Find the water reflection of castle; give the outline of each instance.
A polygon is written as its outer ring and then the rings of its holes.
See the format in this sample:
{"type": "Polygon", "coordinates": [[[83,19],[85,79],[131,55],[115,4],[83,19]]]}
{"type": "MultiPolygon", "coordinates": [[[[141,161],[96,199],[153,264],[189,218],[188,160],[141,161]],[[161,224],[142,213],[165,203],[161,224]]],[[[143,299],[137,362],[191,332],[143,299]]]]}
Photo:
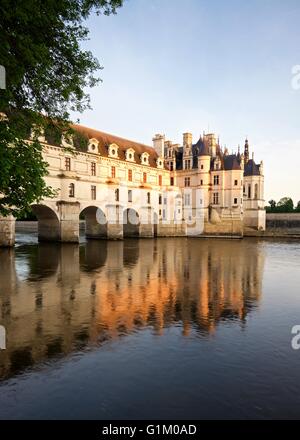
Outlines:
{"type": "Polygon", "coordinates": [[[7,350],[0,353],[0,378],[10,375],[47,358],[63,355],[93,343],[100,344],[110,339],[149,327],[161,335],[164,328],[175,324],[182,327],[183,335],[189,335],[191,331],[209,334],[221,320],[235,320],[243,323],[247,314],[258,302],[261,295],[262,275],[264,263],[263,249],[259,243],[246,241],[191,240],[178,239],[127,241],[122,242],[90,241],[84,246],[44,244],[37,246],[22,246],[14,250],[0,250],[1,277],[0,282],[0,322],[7,329],[7,350]]]}

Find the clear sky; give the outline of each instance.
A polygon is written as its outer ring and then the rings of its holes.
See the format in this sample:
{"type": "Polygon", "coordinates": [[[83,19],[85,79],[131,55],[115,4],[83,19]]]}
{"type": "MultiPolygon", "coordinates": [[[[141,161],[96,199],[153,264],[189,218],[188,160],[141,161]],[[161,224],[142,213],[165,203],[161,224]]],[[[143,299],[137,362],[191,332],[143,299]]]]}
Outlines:
{"type": "Polygon", "coordinates": [[[255,152],[256,161],[264,160],[266,184],[265,198],[278,200],[281,196],[292,196],[295,202],[300,200],[300,90],[292,88],[292,67],[300,64],[300,0],[127,0],[116,16],[92,16],[87,23],[90,30],[90,40],[83,44],[97,57],[104,68],[99,74],[103,81],[100,85],[90,91],[93,110],[78,116],[82,124],[151,145],[154,133],[164,133],[168,139],[179,143],[182,139],[182,133],[188,131],[193,133],[193,140],[197,141],[201,132],[209,130],[219,135],[222,144],[235,151],[248,135],[251,151],[255,152]]]}

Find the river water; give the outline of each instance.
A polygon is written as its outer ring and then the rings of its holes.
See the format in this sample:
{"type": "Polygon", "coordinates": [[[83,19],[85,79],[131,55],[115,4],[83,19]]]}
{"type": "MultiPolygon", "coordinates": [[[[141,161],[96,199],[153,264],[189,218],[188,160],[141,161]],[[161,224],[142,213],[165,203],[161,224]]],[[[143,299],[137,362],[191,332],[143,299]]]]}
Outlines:
{"type": "Polygon", "coordinates": [[[0,324],[6,328],[6,350],[0,350],[0,419],[7,419],[163,419],[253,419],[300,418],[300,350],[293,350],[291,328],[300,323],[300,241],[259,241],[254,239],[234,240],[173,238],[129,240],[122,242],[98,241],[83,241],[78,245],[38,244],[35,234],[18,234],[16,247],[12,250],[0,249],[0,324]]]}

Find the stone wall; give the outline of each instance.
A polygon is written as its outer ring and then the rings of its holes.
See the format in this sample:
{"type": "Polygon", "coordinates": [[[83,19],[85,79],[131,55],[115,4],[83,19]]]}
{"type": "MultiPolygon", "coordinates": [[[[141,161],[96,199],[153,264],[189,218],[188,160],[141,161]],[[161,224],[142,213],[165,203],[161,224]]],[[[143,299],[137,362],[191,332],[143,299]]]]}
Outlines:
{"type": "Polygon", "coordinates": [[[300,238],[300,213],[266,213],[266,231],[256,231],[250,228],[244,227],[244,235],[247,236],[275,237],[292,238],[300,238]]]}

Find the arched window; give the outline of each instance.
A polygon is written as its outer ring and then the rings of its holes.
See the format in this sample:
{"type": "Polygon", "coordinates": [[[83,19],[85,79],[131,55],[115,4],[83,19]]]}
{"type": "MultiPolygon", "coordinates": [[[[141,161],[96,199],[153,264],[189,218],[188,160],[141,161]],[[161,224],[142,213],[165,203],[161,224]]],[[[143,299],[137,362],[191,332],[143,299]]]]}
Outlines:
{"type": "Polygon", "coordinates": [[[248,185],[248,198],[251,199],[251,185],[248,185]]]}
{"type": "Polygon", "coordinates": [[[75,197],[75,187],[74,183],[70,183],[69,186],[69,197],[75,197]]]}

